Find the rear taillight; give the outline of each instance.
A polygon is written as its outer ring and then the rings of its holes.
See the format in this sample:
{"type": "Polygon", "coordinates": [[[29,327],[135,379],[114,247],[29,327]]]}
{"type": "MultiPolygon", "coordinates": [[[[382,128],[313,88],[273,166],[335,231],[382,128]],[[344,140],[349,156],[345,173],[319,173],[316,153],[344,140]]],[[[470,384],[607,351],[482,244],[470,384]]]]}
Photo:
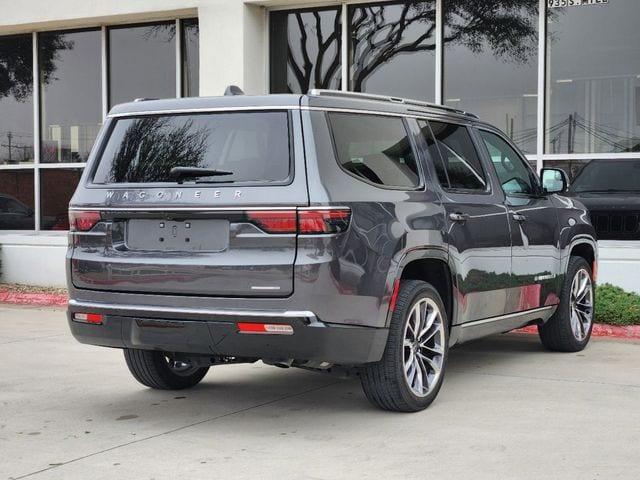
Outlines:
{"type": "Polygon", "coordinates": [[[247,219],[265,232],[275,234],[292,234],[297,233],[303,235],[326,234],[334,234],[346,231],[350,223],[351,211],[347,208],[309,208],[311,209],[289,210],[259,210],[246,212],[247,219]]]}
{"type": "Polygon", "coordinates": [[[267,210],[263,211],[251,211],[247,212],[247,219],[264,231],[268,233],[278,234],[295,233],[297,232],[297,218],[295,210],[267,210]]]}
{"type": "Polygon", "coordinates": [[[350,210],[345,208],[340,208],[330,209],[318,209],[300,210],[298,213],[298,233],[303,234],[332,234],[344,232],[348,229],[351,214],[350,210]]]}
{"type": "Polygon", "coordinates": [[[69,211],[69,225],[70,231],[75,231],[86,232],[90,230],[101,220],[101,216],[100,212],[94,211],[69,211]]]}

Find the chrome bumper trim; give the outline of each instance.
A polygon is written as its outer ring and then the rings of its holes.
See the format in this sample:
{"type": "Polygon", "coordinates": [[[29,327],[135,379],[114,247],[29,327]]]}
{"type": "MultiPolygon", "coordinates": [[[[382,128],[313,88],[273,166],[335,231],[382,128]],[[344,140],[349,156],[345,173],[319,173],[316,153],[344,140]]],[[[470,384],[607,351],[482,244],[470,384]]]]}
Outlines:
{"type": "Polygon", "coordinates": [[[251,317],[282,318],[306,318],[313,324],[318,321],[316,315],[310,311],[277,311],[269,310],[265,311],[257,310],[204,309],[200,308],[184,308],[148,305],[112,304],[93,302],[86,302],[70,299],[68,303],[69,307],[79,308],[99,311],[112,311],[116,312],[123,311],[139,312],[151,315],[167,313],[168,314],[187,314],[209,316],[251,317]]]}

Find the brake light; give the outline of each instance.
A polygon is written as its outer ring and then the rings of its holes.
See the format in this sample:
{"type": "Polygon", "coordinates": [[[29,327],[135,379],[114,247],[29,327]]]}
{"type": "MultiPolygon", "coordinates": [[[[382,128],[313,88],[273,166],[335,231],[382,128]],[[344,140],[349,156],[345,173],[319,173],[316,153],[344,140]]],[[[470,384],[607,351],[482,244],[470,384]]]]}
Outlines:
{"type": "Polygon", "coordinates": [[[351,214],[350,210],[346,208],[329,208],[327,209],[316,209],[300,210],[298,213],[298,233],[305,235],[312,234],[332,234],[344,232],[348,229],[351,214]]]}
{"type": "Polygon", "coordinates": [[[69,211],[69,223],[70,231],[77,231],[86,232],[90,230],[101,220],[101,216],[100,212],[94,211],[69,211]]]}
{"type": "Polygon", "coordinates": [[[249,323],[238,323],[238,332],[246,334],[260,334],[293,335],[294,331],[292,325],[282,324],[249,323]]]}
{"type": "Polygon", "coordinates": [[[250,211],[246,213],[249,220],[267,233],[284,234],[297,232],[297,219],[295,210],[275,210],[271,211],[250,211]]]}
{"type": "Polygon", "coordinates": [[[346,231],[350,223],[351,211],[347,208],[323,208],[319,209],[281,210],[258,210],[246,212],[247,219],[267,233],[278,234],[293,234],[297,233],[302,235],[319,234],[334,234],[346,231]]]}
{"type": "Polygon", "coordinates": [[[73,313],[73,319],[78,322],[91,324],[100,325],[103,323],[103,315],[95,313],[73,313]]]}

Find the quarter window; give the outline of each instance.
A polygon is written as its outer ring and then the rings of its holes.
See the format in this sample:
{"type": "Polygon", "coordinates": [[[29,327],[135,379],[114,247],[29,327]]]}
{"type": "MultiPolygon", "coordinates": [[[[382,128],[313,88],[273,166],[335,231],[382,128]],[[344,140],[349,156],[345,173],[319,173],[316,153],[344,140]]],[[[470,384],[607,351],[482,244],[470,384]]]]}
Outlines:
{"type": "Polygon", "coordinates": [[[338,160],[343,169],[355,176],[375,184],[391,187],[412,189],[418,186],[420,182],[417,164],[402,118],[355,114],[329,113],[329,118],[334,138],[338,160]]]}
{"type": "Polygon", "coordinates": [[[486,131],[481,130],[480,135],[487,149],[503,189],[506,194],[534,194],[536,190],[535,186],[537,182],[533,173],[518,154],[506,141],[496,134],[486,131]]]}
{"type": "Polygon", "coordinates": [[[446,188],[468,190],[478,190],[485,191],[487,187],[486,177],[481,165],[481,162],[467,128],[463,126],[439,122],[430,122],[433,133],[433,140],[429,140],[428,129],[426,122],[421,122],[421,128],[425,137],[431,144],[431,152],[435,162],[440,182],[446,188]],[[442,164],[438,165],[438,157],[440,157],[442,164]]]}

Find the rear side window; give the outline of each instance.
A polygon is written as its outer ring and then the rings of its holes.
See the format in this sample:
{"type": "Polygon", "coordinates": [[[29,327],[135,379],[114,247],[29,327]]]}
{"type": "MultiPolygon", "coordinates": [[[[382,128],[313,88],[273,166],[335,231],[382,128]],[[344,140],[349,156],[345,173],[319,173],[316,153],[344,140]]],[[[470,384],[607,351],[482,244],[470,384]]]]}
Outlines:
{"type": "MultiPolygon", "coordinates": [[[[481,162],[468,130],[465,126],[432,121],[430,123],[435,141],[433,146],[433,139],[429,140],[429,136],[425,135],[427,141],[432,143],[432,155],[437,163],[438,152],[442,161],[441,165],[436,168],[440,182],[446,188],[466,190],[476,190],[485,191],[487,187],[486,177],[481,165],[481,162]]],[[[427,122],[422,122],[421,126],[424,135],[427,122]]]]}
{"type": "Polygon", "coordinates": [[[357,114],[349,114],[329,112],[329,119],[334,138],[338,160],[343,169],[355,176],[374,184],[388,187],[413,189],[420,184],[420,179],[416,159],[402,118],[357,114]]]}
{"type": "Polygon", "coordinates": [[[204,177],[204,181],[225,182],[255,182],[259,183],[282,182],[290,177],[289,125],[287,112],[242,112],[238,113],[209,113],[205,114],[127,117],[118,119],[112,129],[92,182],[97,184],[175,182],[170,174],[171,168],[181,166],[230,171],[233,175],[213,177],[204,177]]]}

